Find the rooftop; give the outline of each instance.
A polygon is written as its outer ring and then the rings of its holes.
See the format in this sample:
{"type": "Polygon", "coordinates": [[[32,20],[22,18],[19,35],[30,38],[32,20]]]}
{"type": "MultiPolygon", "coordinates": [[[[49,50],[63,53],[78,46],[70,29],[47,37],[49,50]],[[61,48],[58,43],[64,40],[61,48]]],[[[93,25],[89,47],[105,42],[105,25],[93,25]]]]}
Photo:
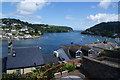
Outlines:
{"type": "Polygon", "coordinates": [[[7,59],[7,64],[6,68],[9,69],[24,68],[29,67],[33,67],[42,65],[47,64],[51,62],[55,63],[53,62],[57,63],[58,59],[52,54],[44,54],[40,53],[40,51],[39,47],[25,47],[23,48],[14,48],[16,55],[14,58],[12,55],[9,55],[7,59]]]}
{"type": "Polygon", "coordinates": [[[109,50],[113,50],[114,48],[118,48],[120,47],[116,44],[118,43],[110,42],[104,43],[100,42],[102,43],[97,43],[89,44],[85,44],[86,46],[99,48],[109,50]]]}

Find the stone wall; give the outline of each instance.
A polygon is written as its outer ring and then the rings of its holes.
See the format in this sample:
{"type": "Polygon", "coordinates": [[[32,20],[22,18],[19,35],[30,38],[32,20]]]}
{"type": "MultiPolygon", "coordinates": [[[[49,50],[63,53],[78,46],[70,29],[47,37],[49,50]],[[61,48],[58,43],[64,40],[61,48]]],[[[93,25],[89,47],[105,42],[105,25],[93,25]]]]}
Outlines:
{"type": "Polygon", "coordinates": [[[97,80],[116,80],[120,79],[120,66],[118,65],[110,64],[103,62],[105,61],[101,61],[88,57],[85,56],[83,57],[82,66],[81,65],[82,68],[89,78],[92,78],[92,80],[94,79],[97,80]]]}

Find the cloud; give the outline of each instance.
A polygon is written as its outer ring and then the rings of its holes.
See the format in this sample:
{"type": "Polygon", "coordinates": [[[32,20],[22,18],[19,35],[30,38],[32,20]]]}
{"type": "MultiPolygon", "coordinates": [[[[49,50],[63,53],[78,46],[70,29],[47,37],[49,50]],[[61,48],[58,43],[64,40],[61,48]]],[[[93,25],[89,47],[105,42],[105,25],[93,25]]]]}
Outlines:
{"type": "Polygon", "coordinates": [[[118,14],[111,14],[101,13],[97,13],[99,14],[91,15],[87,16],[87,18],[89,21],[98,23],[103,22],[116,21],[118,21],[118,14]]]}
{"type": "Polygon", "coordinates": [[[37,19],[41,19],[43,17],[41,16],[36,16],[37,19]]]}
{"type": "Polygon", "coordinates": [[[46,6],[47,5],[49,4],[44,0],[25,0],[20,2],[19,2],[17,6],[17,11],[18,13],[23,15],[32,14],[38,10],[39,10],[46,6]]]}
{"type": "Polygon", "coordinates": [[[75,20],[75,18],[70,15],[66,15],[65,18],[65,19],[70,20],[75,20]]]}
{"type": "Polygon", "coordinates": [[[112,2],[111,0],[102,0],[98,5],[98,7],[105,9],[107,9],[112,2]]]}

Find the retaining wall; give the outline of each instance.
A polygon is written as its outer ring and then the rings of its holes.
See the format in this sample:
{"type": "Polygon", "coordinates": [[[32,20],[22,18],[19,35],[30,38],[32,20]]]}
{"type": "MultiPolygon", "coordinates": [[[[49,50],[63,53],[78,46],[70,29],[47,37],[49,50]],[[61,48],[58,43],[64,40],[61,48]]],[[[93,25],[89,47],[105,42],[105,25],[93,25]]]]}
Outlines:
{"type": "Polygon", "coordinates": [[[105,63],[107,62],[97,60],[89,57],[84,56],[83,58],[82,65],[83,66],[81,66],[84,71],[85,71],[89,78],[92,78],[98,80],[102,80],[100,79],[104,80],[102,79],[107,80],[116,80],[120,79],[120,66],[115,64],[105,63]]]}

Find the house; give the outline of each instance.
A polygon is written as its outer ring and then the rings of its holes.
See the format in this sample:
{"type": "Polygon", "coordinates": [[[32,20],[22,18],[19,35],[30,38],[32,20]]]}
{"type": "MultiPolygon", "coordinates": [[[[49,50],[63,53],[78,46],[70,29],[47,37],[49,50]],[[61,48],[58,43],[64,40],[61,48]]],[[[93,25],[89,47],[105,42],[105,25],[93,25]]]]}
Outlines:
{"type": "Polygon", "coordinates": [[[22,28],[23,29],[18,30],[21,31],[26,31],[26,30],[22,28]]]}
{"type": "Polygon", "coordinates": [[[0,35],[0,38],[2,38],[2,35],[0,35]]]}
{"type": "Polygon", "coordinates": [[[11,30],[11,33],[17,33],[17,30],[11,30]]]}
{"type": "Polygon", "coordinates": [[[72,58],[78,58],[83,55],[82,51],[81,50],[82,46],[76,45],[74,45],[69,48],[69,53],[72,58]]]}
{"type": "Polygon", "coordinates": [[[58,58],[59,58],[60,61],[65,61],[63,60],[67,61],[71,60],[70,59],[66,53],[63,49],[64,48],[62,48],[58,49],[58,50],[53,52],[54,55],[58,58]]]}
{"type": "Polygon", "coordinates": [[[41,54],[40,51],[39,47],[24,47],[20,48],[14,48],[13,51],[12,55],[10,55],[7,57],[6,68],[6,73],[16,73],[25,74],[31,72],[38,66],[42,66],[46,64],[52,63],[56,63],[57,65],[58,61],[58,58],[53,55],[55,54],[41,54]]]}
{"type": "Polygon", "coordinates": [[[14,23],[11,25],[20,25],[18,23],[14,23]]]}
{"type": "Polygon", "coordinates": [[[10,29],[8,28],[3,29],[7,31],[10,29]]]}
{"type": "Polygon", "coordinates": [[[87,56],[95,58],[99,56],[99,54],[98,53],[103,50],[99,49],[100,48],[92,48],[88,46],[82,46],[81,50],[85,57],[86,56],[87,56]]]}
{"type": "Polygon", "coordinates": [[[26,33],[29,33],[29,31],[26,31],[26,33]]]}
{"type": "Polygon", "coordinates": [[[88,56],[88,53],[90,52],[87,52],[91,50],[91,48],[87,46],[83,46],[82,45],[81,50],[84,55],[84,56],[88,56]]]}
{"type": "Polygon", "coordinates": [[[72,47],[62,46],[59,50],[55,51],[54,52],[55,55],[60,58],[60,60],[64,61],[65,60],[66,61],[77,58],[82,58],[82,56],[87,56],[91,57],[96,58],[99,56],[99,53],[105,50],[114,50],[115,48],[119,48],[119,47],[116,43],[112,42],[103,42],[101,43],[87,44],[83,46],[75,45],[70,46],[72,47]]]}
{"type": "Polygon", "coordinates": [[[28,29],[26,25],[24,28],[20,29],[20,31],[28,31],[28,29]]]}
{"type": "Polygon", "coordinates": [[[6,24],[0,23],[0,26],[6,26],[6,24]]]}
{"type": "Polygon", "coordinates": [[[38,31],[39,34],[42,34],[41,31],[38,31]]]}
{"type": "Polygon", "coordinates": [[[0,32],[1,31],[4,29],[0,28],[0,32]]]}
{"type": "Polygon", "coordinates": [[[4,35],[8,36],[12,36],[12,33],[7,33],[4,35]]]}
{"type": "Polygon", "coordinates": [[[24,38],[29,38],[33,36],[30,35],[24,35],[24,38]]]}
{"type": "Polygon", "coordinates": [[[20,39],[24,38],[24,36],[17,36],[17,38],[21,38],[20,39]]]}
{"type": "Polygon", "coordinates": [[[99,43],[95,43],[91,44],[86,44],[86,46],[88,46],[92,48],[97,48],[105,50],[114,50],[116,48],[120,48],[117,43],[113,42],[103,42],[99,43]]]}
{"type": "Polygon", "coordinates": [[[63,60],[62,61],[66,60],[65,61],[73,60],[72,59],[80,58],[85,54],[81,51],[82,47],[83,46],[76,45],[74,45],[70,47],[64,46],[63,46],[59,49],[58,50],[53,52],[55,54],[53,55],[57,55],[55,56],[60,58],[59,59],[63,60]]]}

